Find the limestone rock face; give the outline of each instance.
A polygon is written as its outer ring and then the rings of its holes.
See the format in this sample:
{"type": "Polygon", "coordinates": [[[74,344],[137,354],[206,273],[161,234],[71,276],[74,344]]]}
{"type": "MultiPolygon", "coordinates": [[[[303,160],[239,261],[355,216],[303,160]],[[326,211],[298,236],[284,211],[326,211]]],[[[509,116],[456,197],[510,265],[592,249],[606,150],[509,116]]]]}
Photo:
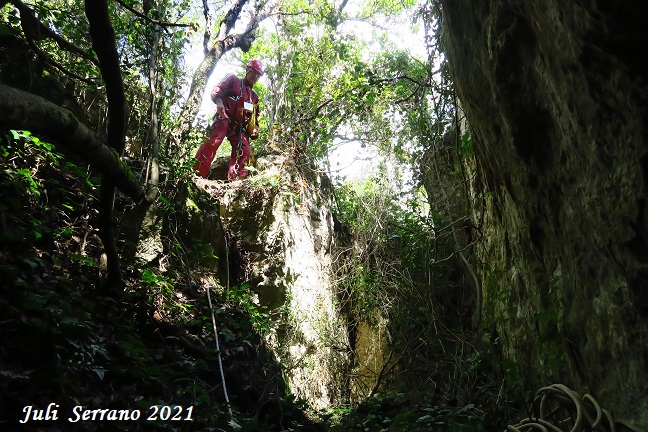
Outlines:
{"type": "Polygon", "coordinates": [[[259,304],[270,308],[275,318],[275,331],[269,337],[269,343],[285,370],[285,378],[293,394],[308,401],[315,408],[326,408],[341,401],[343,375],[348,360],[345,354],[348,343],[345,325],[335,306],[336,300],[331,273],[331,249],[334,240],[331,191],[328,179],[318,175],[308,167],[297,168],[293,160],[275,155],[259,158],[257,164],[260,173],[243,181],[211,185],[212,191],[221,202],[221,215],[224,226],[231,234],[230,259],[238,262],[230,263],[230,268],[241,269],[238,274],[233,270],[232,283],[247,283],[257,297],[259,304]]]}
{"type": "Polygon", "coordinates": [[[648,95],[646,59],[648,48],[648,3],[642,1],[606,2],[549,0],[545,1],[495,0],[489,2],[445,0],[443,4],[445,43],[461,102],[471,125],[482,183],[478,211],[484,212],[483,243],[480,252],[483,292],[482,323],[501,347],[508,364],[528,377],[529,390],[557,381],[591,392],[604,406],[646,428],[648,424],[648,224],[646,206],[648,202],[648,95]]]}

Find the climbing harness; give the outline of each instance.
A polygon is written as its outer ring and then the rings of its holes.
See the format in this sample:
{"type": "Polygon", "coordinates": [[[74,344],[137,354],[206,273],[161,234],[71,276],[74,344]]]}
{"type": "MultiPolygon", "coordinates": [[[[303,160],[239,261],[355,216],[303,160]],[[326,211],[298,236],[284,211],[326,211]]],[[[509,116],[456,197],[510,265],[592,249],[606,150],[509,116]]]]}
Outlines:
{"type": "Polygon", "coordinates": [[[242,136],[244,129],[249,138],[250,133],[250,125],[252,122],[252,118],[255,114],[255,109],[254,105],[250,103],[253,106],[250,117],[246,123],[245,120],[245,106],[246,102],[245,101],[243,83],[243,78],[240,81],[240,97],[236,99],[237,101],[242,98],[243,99],[242,122],[234,120],[234,121],[238,128],[238,140],[236,156],[236,160],[233,169],[234,178],[238,177],[240,168],[239,161],[243,155],[242,144],[242,136]]]}

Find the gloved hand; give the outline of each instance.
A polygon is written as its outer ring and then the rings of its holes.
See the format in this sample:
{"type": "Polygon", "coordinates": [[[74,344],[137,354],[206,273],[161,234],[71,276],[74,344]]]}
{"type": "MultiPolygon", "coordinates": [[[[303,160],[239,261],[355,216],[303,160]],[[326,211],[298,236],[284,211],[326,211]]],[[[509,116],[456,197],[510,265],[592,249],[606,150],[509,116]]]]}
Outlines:
{"type": "Polygon", "coordinates": [[[217,105],[217,114],[221,117],[227,120],[228,116],[223,105],[217,105]]]}

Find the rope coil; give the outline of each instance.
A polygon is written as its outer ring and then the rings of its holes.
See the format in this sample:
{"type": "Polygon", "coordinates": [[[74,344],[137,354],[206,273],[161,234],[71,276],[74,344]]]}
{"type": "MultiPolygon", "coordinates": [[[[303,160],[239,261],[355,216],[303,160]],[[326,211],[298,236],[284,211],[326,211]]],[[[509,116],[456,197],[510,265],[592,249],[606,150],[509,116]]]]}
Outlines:
{"type": "Polygon", "coordinates": [[[621,420],[615,421],[611,413],[607,410],[602,408],[590,394],[581,395],[562,384],[554,384],[542,388],[536,393],[529,416],[517,424],[507,426],[506,432],[624,432],[628,431],[643,432],[642,430],[621,420]]]}

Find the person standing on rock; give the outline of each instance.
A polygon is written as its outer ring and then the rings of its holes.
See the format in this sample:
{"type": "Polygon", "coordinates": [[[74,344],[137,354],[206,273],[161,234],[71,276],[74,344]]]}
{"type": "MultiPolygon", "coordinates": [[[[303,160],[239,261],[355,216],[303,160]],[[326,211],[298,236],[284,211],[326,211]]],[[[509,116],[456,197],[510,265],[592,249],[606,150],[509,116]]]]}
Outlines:
{"type": "Polygon", "coordinates": [[[229,181],[248,176],[245,166],[250,157],[250,148],[249,139],[256,139],[258,135],[258,120],[259,116],[258,103],[259,99],[257,94],[252,87],[264,73],[264,67],[261,61],[256,58],[247,63],[245,77],[240,78],[233,74],[228,75],[211,91],[211,98],[217,109],[211,129],[205,141],[198,150],[196,157],[197,161],[194,168],[198,175],[204,178],[208,176],[211,164],[222,141],[227,137],[232,147],[228,175],[229,181]]]}

